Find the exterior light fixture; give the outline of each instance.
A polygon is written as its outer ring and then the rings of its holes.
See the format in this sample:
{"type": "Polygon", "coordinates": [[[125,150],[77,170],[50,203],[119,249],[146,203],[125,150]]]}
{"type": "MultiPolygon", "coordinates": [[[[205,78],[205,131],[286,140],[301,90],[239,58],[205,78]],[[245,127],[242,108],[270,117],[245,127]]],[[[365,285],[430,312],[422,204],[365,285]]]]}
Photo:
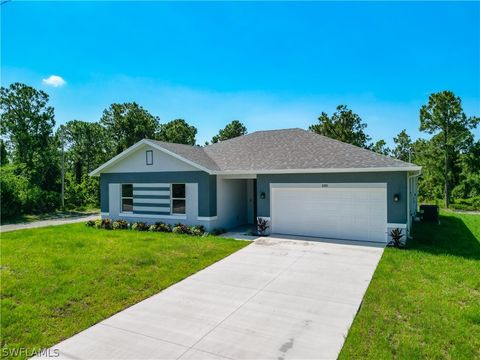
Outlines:
{"type": "Polygon", "coordinates": [[[400,199],[400,195],[398,194],[394,194],[393,199],[394,202],[399,202],[400,199]]]}
{"type": "Polygon", "coordinates": [[[265,199],[266,195],[265,196],[265,192],[261,192],[260,194],[260,198],[263,199],[265,199]]]}

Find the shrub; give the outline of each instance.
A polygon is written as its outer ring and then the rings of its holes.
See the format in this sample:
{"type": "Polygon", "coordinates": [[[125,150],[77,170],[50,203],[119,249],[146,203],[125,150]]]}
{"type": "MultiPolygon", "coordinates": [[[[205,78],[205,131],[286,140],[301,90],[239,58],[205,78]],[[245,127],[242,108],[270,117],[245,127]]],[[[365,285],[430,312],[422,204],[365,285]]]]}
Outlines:
{"type": "Polygon", "coordinates": [[[90,220],[86,222],[86,226],[89,227],[93,227],[95,226],[95,222],[94,220],[90,220]]]}
{"type": "Polygon", "coordinates": [[[155,225],[157,229],[156,231],[163,232],[170,232],[172,231],[172,227],[168,224],[161,222],[156,222],[155,225]]]}
{"type": "Polygon", "coordinates": [[[129,227],[129,223],[127,221],[123,220],[119,220],[115,221],[118,223],[118,229],[127,229],[129,227]]]}
{"type": "Polygon", "coordinates": [[[201,236],[205,233],[205,229],[203,225],[197,225],[189,227],[189,233],[192,235],[197,236],[201,236]]]}
{"type": "Polygon", "coordinates": [[[101,228],[108,230],[112,230],[113,228],[113,221],[110,219],[106,218],[101,220],[101,228]]]}
{"type": "Polygon", "coordinates": [[[151,225],[148,227],[148,231],[153,232],[159,231],[157,229],[157,226],[155,225],[151,225]]]}
{"type": "Polygon", "coordinates": [[[21,194],[28,185],[28,183],[26,179],[16,175],[14,166],[3,166],[1,170],[0,183],[1,196],[0,200],[1,208],[1,214],[2,220],[5,219],[13,218],[24,213],[23,204],[21,194]]]}
{"type": "Polygon", "coordinates": [[[146,223],[142,222],[136,222],[132,224],[131,227],[132,230],[141,231],[148,231],[149,227],[146,223]]]}
{"type": "Polygon", "coordinates": [[[102,226],[102,220],[95,220],[95,228],[100,229],[102,226]]]}
{"type": "Polygon", "coordinates": [[[190,234],[190,230],[188,226],[184,224],[178,223],[177,225],[176,223],[172,229],[172,232],[180,234],[190,234]]]}
{"type": "Polygon", "coordinates": [[[24,209],[26,213],[40,213],[51,212],[60,207],[61,199],[59,193],[51,191],[45,191],[41,189],[37,186],[34,186],[27,189],[24,195],[24,209]]]}
{"type": "Polygon", "coordinates": [[[480,196],[475,196],[475,197],[464,199],[454,199],[450,206],[453,209],[468,211],[473,211],[480,210],[480,196]]]}

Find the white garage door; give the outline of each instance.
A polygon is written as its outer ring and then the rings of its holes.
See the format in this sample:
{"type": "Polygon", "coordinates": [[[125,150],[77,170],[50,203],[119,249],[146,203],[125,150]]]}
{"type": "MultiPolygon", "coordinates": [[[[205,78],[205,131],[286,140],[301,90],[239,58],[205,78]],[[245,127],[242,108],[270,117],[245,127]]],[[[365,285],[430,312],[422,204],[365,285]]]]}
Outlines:
{"type": "Polygon", "coordinates": [[[271,184],[271,217],[273,233],[355,240],[382,242],[386,242],[387,212],[386,184],[271,184]]]}

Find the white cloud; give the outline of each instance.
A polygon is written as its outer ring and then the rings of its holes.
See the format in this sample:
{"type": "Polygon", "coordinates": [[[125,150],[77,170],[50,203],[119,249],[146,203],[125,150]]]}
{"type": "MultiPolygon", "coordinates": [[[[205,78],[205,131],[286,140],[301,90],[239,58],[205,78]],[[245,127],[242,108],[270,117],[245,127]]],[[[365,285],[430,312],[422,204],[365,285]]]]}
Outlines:
{"type": "Polygon", "coordinates": [[[42,79],[42,83],[45,85],[56,87],[60,87],[66,84],[66,81],[61,77],[56,75],[52,75],[47,78],[42,79]]]}

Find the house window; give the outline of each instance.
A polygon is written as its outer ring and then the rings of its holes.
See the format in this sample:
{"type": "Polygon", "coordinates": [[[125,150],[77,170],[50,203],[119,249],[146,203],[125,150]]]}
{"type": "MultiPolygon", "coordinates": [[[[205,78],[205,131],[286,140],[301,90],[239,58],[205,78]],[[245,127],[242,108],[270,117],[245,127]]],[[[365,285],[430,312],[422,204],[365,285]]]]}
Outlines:
{"type": "Polygon", "coordinates": [[[146,153],[146,165],[153,165],[153,151],[151,150],[147,150],[146,153]]]}
{"type": "Polygon", "coordinates": [[[133,212],[133,185],[131,184],[122,184],[121,193],[121,209],[125,214],[125,212],[129,213],[133,212]]]}
{"type": "Polygon", "coordinates": [[[174,214],[185,214],[186,212],[186,195],[185,184],[172,184],[172,196],[171,213],[174,214]]]}

